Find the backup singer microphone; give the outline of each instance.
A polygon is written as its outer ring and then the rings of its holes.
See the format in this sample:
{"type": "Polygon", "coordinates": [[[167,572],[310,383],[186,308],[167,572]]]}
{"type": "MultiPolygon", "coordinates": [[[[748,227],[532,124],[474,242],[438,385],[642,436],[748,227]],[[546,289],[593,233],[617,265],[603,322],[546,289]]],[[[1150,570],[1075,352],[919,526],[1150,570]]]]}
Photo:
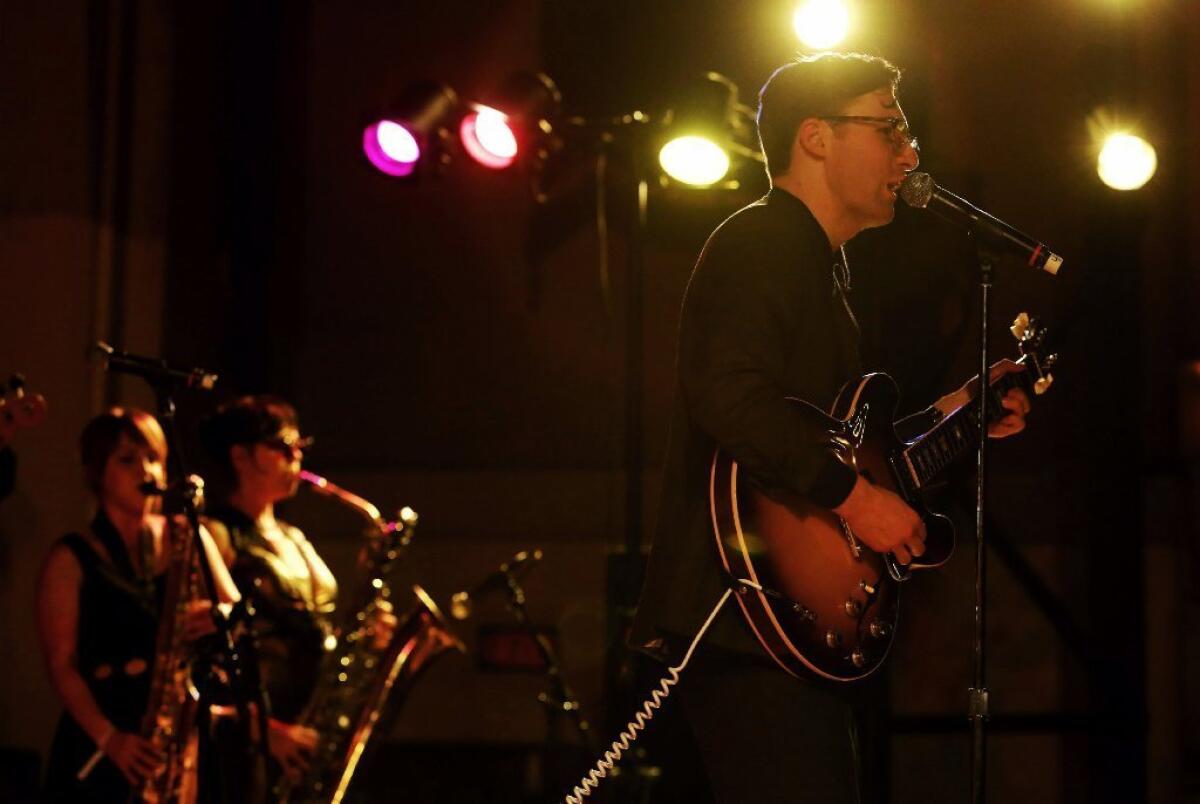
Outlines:
{"type": "Polygon", "coordinates": [[[503,564],[470,590],[463,590],[452,595],[450,599],[450,613],[455,620],[463,620],[471,615],[473,606],[471,596],[477,595],[494,585],[507,583],[518,574],[530,568],[542,559],[543,553],[539,548],[531,551],[520,551],[510,561],[503,564]]]}
{"type": "Polygon", "coordinates": [[[1063,262],[1062,258],[1053,252],[1045,245],[971,204],[962,198],[937,185],[927,173],[915,172],[906,176],[899,189],[899,196],[910,206],[930,210],[953,222],[964,226],[995,244],[1026,259],[1030,267],[1056,275],[1063,262]]]}
{"type": "Polygon", "coordinates": [[[141,377],[156,385],[167,384],[211,391],[218,379],[218,375],[197,368],[189,369],[182,369],[169,366],[164,360],[137,355],[117,350],[103,341],[98,341],[95,347],[104,357],[107,370],[141,377]]]}

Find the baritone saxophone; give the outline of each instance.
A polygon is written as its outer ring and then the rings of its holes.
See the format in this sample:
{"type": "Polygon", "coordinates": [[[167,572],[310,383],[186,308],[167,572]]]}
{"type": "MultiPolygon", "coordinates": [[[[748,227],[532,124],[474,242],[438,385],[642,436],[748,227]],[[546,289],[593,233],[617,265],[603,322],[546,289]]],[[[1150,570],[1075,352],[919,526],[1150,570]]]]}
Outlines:
{"type": "Polygon", "coordinates": [[[191,804],[196,800],[197,784],[198,731],[196,727],[199,694],[192,677],[194,649],[184,638],[185,622],[191,602],[200,598],[199,561],[207,558],[195,548],[196,540],[192,528],[183,516],[167,518],[164,534],[169,555],[164,598],[158,629],[149,696],[141,727],[141,736],[150,742],[164,759],[160,773],[134,786],[129,800],[138,804],[191,804]]]}
{"type": "Polygon", "coordinates": [[[338,804],[344,796],[374,732],[386,712],[393,716],[424,669],[445,651],[465,649],[430,596],[418,585],[413,586],[390,642],[382,649],[376,646],[371,630],[379,611],[392,611],[392,594],[386,578],[410,540],[418,520],[411,508],[402,508],[396,521],[388,523],[373,504],[308,471],[299,474],[314,490],[351,508],[370,523],[362,560],[366,579],[343,620],[337,648],[326,655],[319,682],[299,723],[319,732],[318,744],[308,772],[297,785],[284,780],[276,790],[278,801],[290,804],[338,804]]]}

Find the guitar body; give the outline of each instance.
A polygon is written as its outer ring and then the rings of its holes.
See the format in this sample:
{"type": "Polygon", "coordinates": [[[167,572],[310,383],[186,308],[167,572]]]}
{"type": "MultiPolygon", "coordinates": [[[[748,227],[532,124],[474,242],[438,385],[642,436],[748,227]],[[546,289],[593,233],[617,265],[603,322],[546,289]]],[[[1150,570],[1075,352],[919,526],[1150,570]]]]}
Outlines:
{"type": "Polygon", "coordinates": [[[25,389],[25,381],[23,375],[15,374],[5,383],[0,383],[0,449],[7,447],[13,439],[17,431],[21,429],[39,427],[46,418],[46,399],[39,393],[28,393],[25,389]]]}
{"type": "Polygon", "coordinates": [[[901,496],[923,518],[927,530],[926,553],[906,568],[863,545],[837,515],[795,495],[764,491],[740,472],[736,461],[718,450],[714,456],[710,477],[710,499],[714,533],[722,566],[737,584],[737,600],[745,618],[768,654],[793,676],[809,672],[831,680],[850,681],[870,675],[885,659],[894,634],[898,615],[899,582],[912,570],[939,566],[949,558],[954,546],[954,529],[948,518],[927,511],[903,460],[905,444],[896,437],[893,425],[899,390],[887,374],[871,374],[842,390],[830,416],[800,400],[789,400],[804,409],[803,415],[819,417],[828,427],[834,452],[868,480],[901,496]]]}

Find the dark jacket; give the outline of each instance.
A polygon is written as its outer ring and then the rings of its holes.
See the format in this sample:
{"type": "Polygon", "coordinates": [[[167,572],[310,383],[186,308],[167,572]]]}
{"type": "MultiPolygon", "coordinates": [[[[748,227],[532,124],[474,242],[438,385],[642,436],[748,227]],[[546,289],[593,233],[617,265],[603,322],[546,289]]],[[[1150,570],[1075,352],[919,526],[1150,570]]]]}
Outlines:
{"type": "MultiPolygon", "coordinates": [[[[659,649],[662,641],[687,644],[724,591],[708,507],[708,473],[718,445],[762,486],[801,494],[828,508],[842,503],[854,484],[854,472],[833,458],[825,448],[826,432],[812,418],[804,416],[785,397],[800,398],[828,410],[842,386],[862,373],[858,347],[858,327],[836,276],[844,270],[840,252],[832,250],[827,236],[803,202],[783,190],[773,189],[766,197],[734,214],[717,228],[704,247],[686,290],[679,332],[676,393],[655,536],[642,595],[630,639],[633,646],[659,649]]],[[[762,652],[734,605],[728,605],[705,639],[706,644],[743,652],[762,652]]]]}

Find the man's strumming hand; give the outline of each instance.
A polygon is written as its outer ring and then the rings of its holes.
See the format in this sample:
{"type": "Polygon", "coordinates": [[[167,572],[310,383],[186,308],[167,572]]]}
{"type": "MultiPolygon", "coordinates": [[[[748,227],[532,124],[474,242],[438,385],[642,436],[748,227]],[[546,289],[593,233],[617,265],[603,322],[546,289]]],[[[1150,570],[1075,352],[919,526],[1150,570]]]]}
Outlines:
{"type": "Polygon", "coordinates": [[[849,496],[832,511],[844,520],[858,539],[878,553],[892,553],[901,564],[910,564],[914,557],[924,553],[926,534],[924,523],[915,511],[898,495],[859,476],[849,496]]]}

